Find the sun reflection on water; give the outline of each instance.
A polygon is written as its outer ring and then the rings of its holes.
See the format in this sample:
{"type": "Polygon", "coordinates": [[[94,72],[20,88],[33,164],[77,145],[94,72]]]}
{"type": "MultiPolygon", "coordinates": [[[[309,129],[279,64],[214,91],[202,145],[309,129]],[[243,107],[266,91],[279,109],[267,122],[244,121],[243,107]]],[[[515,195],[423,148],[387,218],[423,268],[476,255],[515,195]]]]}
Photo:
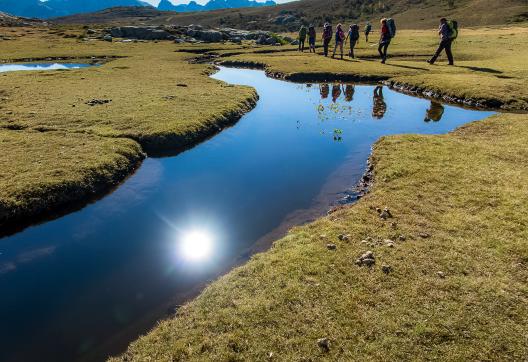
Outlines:
{"type": "Polygon", "coordinates": [[[184,258],[189,260],[194,261],[202,260],[207,258],[211,255],[213,247],[213,243],[211,235],[204,231],[200,230],[194,230],[184,233],[179,241],[179,250],[181,254],[184,258]]]}

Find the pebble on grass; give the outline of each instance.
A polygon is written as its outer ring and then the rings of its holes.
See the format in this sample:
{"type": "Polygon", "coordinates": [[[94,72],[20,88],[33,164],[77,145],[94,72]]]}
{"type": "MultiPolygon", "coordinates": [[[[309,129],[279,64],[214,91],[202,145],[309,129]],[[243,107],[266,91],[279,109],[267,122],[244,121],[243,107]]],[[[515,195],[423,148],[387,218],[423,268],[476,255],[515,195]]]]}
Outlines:
{"type": "Polygon", "coordinates": [[[326,245],[326,246],[328,250],[332,250],[332,251],[337,249],[337,246],[334,244],[330,243],[326,245]]]}
{"type": "Polygon", "coordinates": [[[326,353],[330,351],[330,342],[328,338],[321,338],[317,340],[317,344],[320,349],[324,352],[326,353]]]}

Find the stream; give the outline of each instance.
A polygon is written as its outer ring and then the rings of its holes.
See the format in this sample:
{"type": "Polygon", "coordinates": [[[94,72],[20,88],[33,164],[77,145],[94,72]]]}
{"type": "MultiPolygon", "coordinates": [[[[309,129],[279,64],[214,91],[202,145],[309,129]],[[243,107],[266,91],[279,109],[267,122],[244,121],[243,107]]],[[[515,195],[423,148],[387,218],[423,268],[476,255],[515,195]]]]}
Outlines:
{"type": "Polygon", "coordinates": [[[493,112],[470,110],[413,97],[372,85],[335,84],[297,84],[267,78],[262,71],[242,69],[223,68],[212,77],[233,84],[251,85],[260,96],[257,106],[235,125],[193,148],[174,157],[146,159],[139,169],[112,193],[80,210],[54,220],[30,227],[16,234],[0,239],[0,322],[0,361],[98,361],[122,352],[130,342],[153,327],[157,321],[173,314],[178,306],[198,294],[207,283],[245,261],[255,252],[264,250],[292,226],[304,223],[321,216],[344,199],[361,178],[373,143],[382,136],[407,133],[424,134],[444,134],[468,122],[489,117],[493,112]]]}

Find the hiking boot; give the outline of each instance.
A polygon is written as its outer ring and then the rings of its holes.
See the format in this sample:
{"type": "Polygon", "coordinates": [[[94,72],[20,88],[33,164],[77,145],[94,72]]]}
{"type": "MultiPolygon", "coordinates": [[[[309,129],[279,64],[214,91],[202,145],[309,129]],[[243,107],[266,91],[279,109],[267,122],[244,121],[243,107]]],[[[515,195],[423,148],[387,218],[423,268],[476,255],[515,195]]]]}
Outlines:
{"type": "Polygon", "coordinates": [[[448,65],[453,66],[454,66],[454,63],[448,63],[448,65]]]}
{"type": "Polygon", "coordinates": [[[427,64],[428,63],[431,65],[435,64],[433,63],[435,62],[431,60],[427,60],[427,64]]]}

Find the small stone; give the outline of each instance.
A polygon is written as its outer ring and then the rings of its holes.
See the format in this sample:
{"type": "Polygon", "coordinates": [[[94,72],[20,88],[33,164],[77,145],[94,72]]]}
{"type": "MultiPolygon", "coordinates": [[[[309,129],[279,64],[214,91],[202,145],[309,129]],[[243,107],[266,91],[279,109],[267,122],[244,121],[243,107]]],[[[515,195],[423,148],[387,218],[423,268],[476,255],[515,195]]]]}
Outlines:
{"type": "Polygon", "coordinates": [[[326,353],[329,352],[330,348],[330,342],[328,338],[321,338],[317,340],[317,344],[322,351],[326,353]]]}
{"type": "Polygon", "coordinates": [[[388,265],[382,265],[382,272],[386,274],[388,274],[392,271],[392,267],[388,265]]]}
{"type": "Polygon", "coordinates": [[[326,245],[327,249],[330,250],[336,250],[337,248],[338,247],[334,244],[330,243],[326,245]]]}
{"type": "Polygon", "coordinates": [[[378,207],[375,209],[378,214],[380,214],[382,212],[381,208],[378,207]]]}
{"type": "Polygon", "coordinates": [[[349,241],[350,239],[350,235],[348,234],[340,234],[339,236],[338,234],[338,239],[342,241],[349,241]]]}
{"type": "Polygon", "coordinates": [[[366,240],[361,240],[361,243],[363,244],[367,244],[370,243],[366,240]]]}
{"type": "Polygon", "coordinates": [[[441,271],[438,271],[436,274],[439,278],[444,279],[445,277],[445,273],[441,271]]]}
{"type": "Polygon", "coordinates": [[[269,352],[267,355],[268,360],[269,359],[272,359],[274,355],[273,352],[269,352]]]}
{"type": "Polygon", "coordinates": [[[391,239],[387,239],[385,240],[384,241],[385,245],[388,247],[393,248],[395,245],[394,241],[390,240],[391,239]]]}
{"type": "Polygon", "coordinates": [[[429,238],[431,235],[429,233],[425,232],[420,232],[419,235],[420,237],[426,239],[424,238],[429,238]]]}
{"type": "Polygon", "coordinates": [[[398,237],[399,241],[406,241],[406,237],[403,235],[399,235],[398,237]]]}
{"type": "Polygon", "coordinates": [[[325,238],[328,236],[325,234],[320,234],[320,238],[324,239],[325,238]]]}
{"type": "Polygon", "coordinates": [[[391,222],[390,226],[394,229],[398,228],[397,227],[397,223],[395,222],[391,222]]]}
{"type": "Polygon", "coordinates": [[[375,259],[374,255],[372,251],[368,251],[363,254],[355,261],[356,265],[361,266],[365,266],[372,267],[375,263],[375,259]]]}
{"type": "Polygon", "coordinates": [[[382,212],[381,210],[380,217],[381,218],[385,220],[389,218],[392,218],[392,215],[389,209],[386,207],[382,212]]]}

